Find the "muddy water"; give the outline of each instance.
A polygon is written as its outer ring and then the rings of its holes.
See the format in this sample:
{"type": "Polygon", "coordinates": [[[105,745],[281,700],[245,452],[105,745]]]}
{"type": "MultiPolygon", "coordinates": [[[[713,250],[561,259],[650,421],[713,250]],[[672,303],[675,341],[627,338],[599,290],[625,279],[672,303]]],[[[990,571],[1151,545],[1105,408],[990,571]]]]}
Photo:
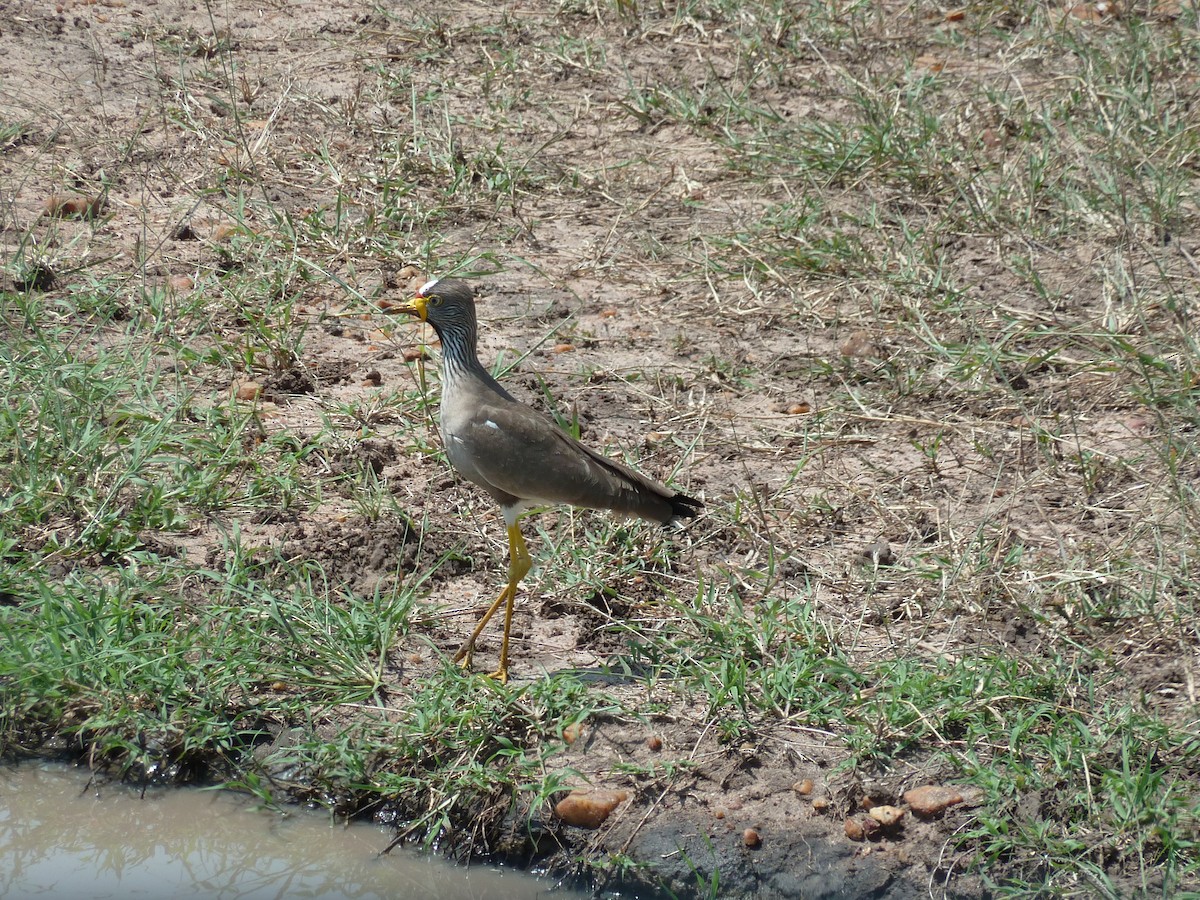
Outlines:
{"type": "Polygon", "coordinates": [[[120,898],[225,898],[243,900],[302,898],[439,898],[443,900],[541,898],[576,900],[582,896],[518,873],[477,866],[467,869],[399,848],[383,858],[378,855],[390,838],[385,830],[368,825],[343,826],[331,823],[328,816],[301,812],[287,817],[254,809],[247,799],[226,793],[185,789],[150,789],[144,793],[123,785],[90,786],[87,771],[61,765],[24,764],[0,767],[0,898],[53,898],[57,900],[120,898]]]}

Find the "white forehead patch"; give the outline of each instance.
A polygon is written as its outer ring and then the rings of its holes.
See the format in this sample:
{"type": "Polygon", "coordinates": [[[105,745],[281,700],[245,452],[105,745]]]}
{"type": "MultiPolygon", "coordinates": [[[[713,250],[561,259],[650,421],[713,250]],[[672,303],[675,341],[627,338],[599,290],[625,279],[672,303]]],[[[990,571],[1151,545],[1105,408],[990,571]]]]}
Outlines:
{"type": "Polygon", "coordinates": [[[424,284],[417,292],[418,296],[425,296],[429,290],[433,288],[438,283],[438,279],[433,279],[424,284]]]}

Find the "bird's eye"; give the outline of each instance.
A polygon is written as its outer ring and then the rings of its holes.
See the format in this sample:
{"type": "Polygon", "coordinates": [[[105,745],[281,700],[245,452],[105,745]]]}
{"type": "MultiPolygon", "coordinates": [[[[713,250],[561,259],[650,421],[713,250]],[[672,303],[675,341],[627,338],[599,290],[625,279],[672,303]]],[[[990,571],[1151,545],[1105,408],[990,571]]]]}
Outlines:
{"type": "Polygon", "coordinates": [[[435,306],[440,306],[442,303],[442,296],[434,294],[427,298],[430,305],[435,306]]]}

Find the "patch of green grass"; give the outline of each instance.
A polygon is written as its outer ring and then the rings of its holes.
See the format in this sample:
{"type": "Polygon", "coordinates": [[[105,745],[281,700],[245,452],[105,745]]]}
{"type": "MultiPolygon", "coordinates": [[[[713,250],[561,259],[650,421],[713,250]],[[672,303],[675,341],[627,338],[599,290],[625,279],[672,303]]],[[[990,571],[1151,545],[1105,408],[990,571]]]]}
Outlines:
{"type": "MultiPolygon", "coordinates": [[[[165,328],[151,315],[138,322],[155,338],[145,343],[135,328],[115,346],[98,346],[92,339],[109,325],[63,326],[35,296],[4,296],[5,309],[18,313],[1,352],[8,403],[0,417],[5,489],[0,539],[0,753],[39,749],[51,735],[59,747],[138,779],[176,781],[207,779],[251,791],[267,802],[309,797],[349,815],[387,803],[404,814],[407,834],[444,847],[490,846],[511,811],[542,808],[569,772],[547,770],[546,759],[561,747],[561,727],[600,708],[579,681],[555,679],[512,691],[443,664],[397,712],[388,710],[387,696],[405,666],[396,649],[423,619],[414,602],[425,577],[381,580],[373,594],[358,595],[327,575],[317,562],[287,556],[277,543],[248,537],[240,523],[312,510],[341,479],[366,479],[354,496],[372,522],[403,511],[370,471],[314,478],[314,459],[331,449],[335,432],[330,426],[306,434],[266,430],[258,407],[204,394],[179,365],[163,365],[164,356],[208,366],[178,341],[215,326],[203,308],[165,328]],[[194,559],[174,543],[203,520],[227,534],[204,558],[194,559]]],[[[283,346],[273,335],[277,321],[285,328],[295,304],[285,292],[242,326],[267,348],[283,346]]],[[[392,394],[392,416],[417,395],[392,394]]]]}
{"type": "Polygon", "coordinates": [[[688,603],[679,598],[670,603],[672,617],[653,632],[640,634],[630,643],[631,660],[655,673],[655,677],[677,685],[706,703],[721,740],[728,743],[752,736],[777,721],[823,727],[842,718],[840,709],[861,681],[817,618],[810,600],[801,595],[789,599],[773,594],[754,599],[744,597],[731,581],[702,582],[696,597],[688,603]]]}
{"type": "Polygon", "coordinates": [[[1196,842],[1200,834],[1200,808],[1186,780],[1164,774],[1162,760],[1193,770],[1200,755],[1200,743],[1152,719],[1113,703],[1088,708],[1089,696],[1071,696],[1034,703],[1034,698],[1017,696],[1013,707],[1002,712],[1007,741],[978,742],[962,756],[965,774],[987,789],[989,801],[969,836],[988,860],[1016,864],[1009,881],[998,885],[1001,895],[1020,895],[1023,880],[1042,881],[1046,891],[1067,891],[1076,883],[1090,884],[1104,896],[1123,896],[1129,888],[1111,878],[1109,865],[1116,857],[1131,862],[1134,878],[1145,890],[1171,896],[1196,875],[1196,842]],[[1024,809],[1031,796],[1039,799],[1041,807],[1033,817],[1024,809]]]}
{"type": "Polygon", "coordinates": [[[464,678],[451,664],[439,679],[415,692],[410,715],[397,731],[391,750],[395,760],[375,775],[373,788],[382,795],[410,803],[408,832],[420,833],[430,844],[451,837],[469,823],[469,839],[484,841],[513,810],[510,795],[519,795],[524,806],[539,811],[572,775],[570,770],[547,771],[546,761],[564,745],[555,737],[570,722],[612,709],[571,676],[555,676],[514,691],[478,679],[464,678]]]}
{"type": "MultiPolygon", "coordinates": [[[[539,809],[571,774],[551,763],[563,724],[595,717],[694,721],[714,756],[767,746],[798,729],[820,737],[835,791],[865,775],[942,777],[983,794],[945,835],[1000,894],[1182,895],[1200,882],[1194,665],[1198,349],[1194,334],[1197,10],[1131,6],[1107,21],[1032,1],[940,11],[856,2],[569,0],[546,13],[378,10],[349,37],[323,32],[282,84],[246,67],[242,48],[220,29],[161,22],[126,34],[155,48],[152,110],[124,135],[104,135],[96,172],[60,155],[61,141],[34,142],[36,116],[5,110],[0,142],[15,169],[0,314],[0,750],[41,745],[49,735],[140,777],[208,773],[266,798],[305,797],[345,812],[391,810],[409,836],[488,847],[512,812],[539,809]],[[235,403],[229,383],[320,367],[308,354],[320,331],[407,287],[409,264],[429,274],[506,273],[505,291],[576,293],[579,317],[514,338],[502,316],[486,315],[486,331],[524,349],[494,361],[497,374],[523,375],[529,353],[606,305],[620,306],[640,381],[676,432],[676,447],[642,449],[704,491],[709,509],[684,539],[573,513],[540,519],[539,569],[526,586],[586,620],[588,640],[637,686],[633,701],[565,675],[506,688],[435,661],[412,677],[437,616],[421,603],[465,554],[438,531],[462,524],[442,500],[444,460],[419,364],[366,392],[331,377],[302,399],[235,403]],[[351,515],[362,541],[392,522],[419,523],[415,574],[400,565],[362,595],[308,548],[292,559],[278,532],[351,515]],[[78,186],[110,197],[104,220],[79,222],[41,215],[40,183],[78,186]],[[371,466],[332,466],[359,439],[394,441],[399,484],[371,466]],[[187,143],[178,157],[140,139],[161,123],[187,143]],[[163,220],[196,222],[196,241],[175,241],[163,220]],[[193,292],[164,288],[163,273],[194,273],[193,292]],[[894,559],[861,555],[881,535],[894,559]]],[[[411,348],[415,332],[391,319],[321,350],[365,365],[411,348]]],[[[614,772],[676,788],[704,771],[698,759],[619,763],[614,772]]],[[[533,382],[568,429],[579,431],[570,397],[533,382]]],[[[698,891],[725,889],[723,872],[692,860],[698,891]]]]}
{"type": "Polygon", "coordinates": [[[7,149],[15,146],[29,139],[35,133],[35,122],[31,120],[10,120],[7,115],[0,120],[0,147],[7,149]]]}
{"type": "Polygon", "coordinates": [[[405,807],[409,832],[428,840],[461,843],[460,830],[473,821],[471,839],[485,836],[509,810],[509,795],[539,809],[565,776],[545,772],[545,755],[554,752],[563,725],[595,708],[580,682],[560,677],[513,691],[464,675],[452,664],[423,681],[400,715],[386,713],[381,701],[399,669],[393,646],[412,627],[414,594],[409,588],[365,598],[337,591],[302,568],[231,545],[223,569],[211,572],[147,555],[115,585],[80,576],[57,583],[13,576],[12,557],[6,563],[6,590],[18,601],[0,608],[7,640],[0,656],[1,732],[6,750],[36,743],[41,730],[60,734],[98,762],[109,761],[135,777],[153,779],[215,777],[271,800],[280,795],[312,797],[349,814],[378,805],[380,796],[405,807]],[[253,756],[254,748],[292,731],[299,738],[253,756]],[[363,720],[339,723],[339,709],[362,710],[363,720]]]}
{"type": "Polygon", "coordinates": [[[1195,877],[1200,836],[1200,804],[1186,774],[1200,765],[1200,742],[1192,734],[1123,704],[1099,700],[1106,661],[1067,655],[1045,659],[987,654],[955,659],[900,655],[866,667],[853,665],[816,618],[811,602],[772,594],[752,604],[712,584],[694,604],[675,603],[671,629],[634,645],[636,659],[660,680],[710,704],[708,716],[722,742],[755,742],[781,723],[837,733],[849,755],[842,764],[848,770],[878,772],[935,754],[954,770],[962,783],[979,787],[984,798],[964,843],[978,854],[977,864],[1006,873],[995,885],[999,894],[1017,896],[1031,883],[1052,891],[1082,882],[1101,885],[1109,896],[1121,896],[1125,888],[1111,880],[1113,864],[1132,865],[1142,885],[1169,895],[1195,877]]]}

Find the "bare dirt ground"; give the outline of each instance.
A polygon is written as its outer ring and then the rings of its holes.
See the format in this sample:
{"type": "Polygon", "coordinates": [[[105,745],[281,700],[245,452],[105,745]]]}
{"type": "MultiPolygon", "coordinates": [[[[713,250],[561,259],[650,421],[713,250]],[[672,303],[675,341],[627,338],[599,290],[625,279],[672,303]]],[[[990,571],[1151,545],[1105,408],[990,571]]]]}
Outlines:
{"type": "MultiPolygon", "coordinates": [[[[192,297],[230,265],[269,266],[239,257],[243,235],[286,234],[273,252],[296,254],[270,289],[295,301],[295,360],[281,367],[194,370],[216,394],[253,379],[262,385],[267,431],[315,434],[341,408],[347,453],[319,464],[371,468],[406,515],[368,519],[353,492],[329,493],[315,510],[239,522],[243,534],[310,558],[366,596],[398,573],[430,570],[428,626],[395,650],[391,704],[439,664],[429,645],[451,652],[498,589],[506,554],[499,511],[416,444],[437,445],[434,425],[390,411],[390,393],[412,389],[425,333],[368,311],[399,299],[451,260],[489,276],[479,280],[483,359],[513,363],[503,380],[522,400],[578,418],[583,439],[706,501],[711,513],[678,536],[636,529],[632,541],[657,579],[635,575],[611,598],[588,569],[606,527],[587,515],[552,510],[525,527],[539,563],[519,606],[514,672],[518,682],[565,669],[597,667],[622,649],[613,621],[647,614],[664,582],[683,595],[704,590],[697,573],[747,584],[747,597],[809,594],[821,632],[858,664],[893,656],[952,661],[985,651],[1036,658],[1081,641],[1115,659],[1123,688],[1171,723],[1193,717],[1198,639],[1192,624],[1087,630],[1078,623],[1124,588],[1085,561],[1135,548],[1138,522],[1158,521],[1168,490],[1146,448],[1165,425],[1080,351],[1006,368],[943,358],[944,382],[929,367],[928,346],[969,345],[973,336],[1013,321],[1072,330],[1115,314],[1108,246],[1092,233],[1066,247],[961,231],[939,235],[938,263],[975,301],[967,318],[928,311],[904,291],[898,246],[867,226],[849,182],[809,233],[875,244],[879,282],[843,275],[833,261],[781,269],[819,244],[773,237],[763,221],[815,187],[772,168],[765,145],[718,103],[735,96],[788,122],[819,115],[835,120],[846,101],[839,72],[895,72],[932,53],[940,77],[988,80],[1016,67],[1040,91],[1036,62],[948,50],[939,38],[945,11],[884,2],[842,45],[795,42],[785,63],[777,54],[804,23],[777,19],[775,46],[746,43],[753,6],[724,19],[631,5],[441,2],[383,9],[366,2],[0,2],[0,76],[9,117],[34,123],[0,155],[6,254],[31,230],[54,265],[52,291],[109,278],[192,297]],[[102,215],[58,218],[53,196],[103,196],[102,215]],[[1053,572],[1063,583],[1058,610],[1024,605],[1053,572]],[[1047,283],[1042,296],[1013,272],[1018,251],[1047,283]],[[387,228],[403,212],[405,240],[387,228]],[[1000,564],[1019,545],[1020,563],[1000,564]]],[[[554,850],[518,821],[510,853],[542,865],[632,859],[680,894],[701,889],[720,871],[720,895],[897,897],[988,893],[955,849],[954,834],[972,825],[973,799],[875,842],[848,839],[846,818],[956,774],[936,757],[900,756],[878,771],[838,769],[847,754],[830,733],[797,720],[732,743],[702,710],[672,709],[646,725],[596,719],[558,760],[603,785],[630,788],[617,772],[686,757],[690,774],[640,791],[596,832],[554,830],[554,850]]],[[[1181,255],[1127,245],[1124,271],[1194,279],[1195,230],[1180,235],[1181,255]]],[[[1006,153],[1006,123],[962,109],[954,124],[982,156],[1006,153]]],[[[163,538],[196,560],[214,554],[221,524],[163,538]]],[[[636,706],[641,684],[614,680],[606,689],[636,706]]],[[[908,201],[862,188],[878,209],[908,201]]],[[[487,636],[477,666],[492,664],[499,638],[487,636]]],[[[270,316],[273,296],[244,298],[270,316]]]]}

